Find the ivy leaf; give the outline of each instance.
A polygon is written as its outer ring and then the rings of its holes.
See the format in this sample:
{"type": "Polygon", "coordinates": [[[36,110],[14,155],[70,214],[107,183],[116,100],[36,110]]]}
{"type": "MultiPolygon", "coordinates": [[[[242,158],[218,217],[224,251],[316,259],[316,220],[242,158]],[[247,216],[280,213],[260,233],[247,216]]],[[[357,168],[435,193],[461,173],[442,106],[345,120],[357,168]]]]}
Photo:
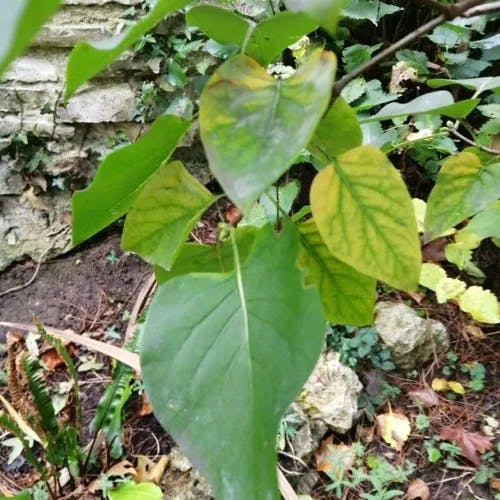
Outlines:
{"type": "Polygon", "coordinates": [[[160,286],[150,308],[141,342],[141,364],[146,392],[156,416],[199,470],[211,481],[216,499],[262,498],[275,500],[279,498],[276,474],[276,433],[283,413],[297,394],[313,368],[323,345],[325,327],[317,290],[303,288],[301,274],[296,265],[299,240],[294,225],[286,224],[278,236],[269,224],[260,230],[247,261],[242,266],[235,247],[235,270],[225,274],[192,274],[175,278],[160,286]],[[278,352],[281,362],[275,361],[278,352]]]}
{"type": "Polygon", "coordinates": [[[443,277],[436,285],[435,291],[437,300],[440,304],[444,303],[448,300],[457,298],[463,294],[466,289],[466,284],[462,280],[447,277],[443,277]]]}
{"type": "Polygon", "coordinates": [[[343,14],[347,17],[358,20],[369,20],[375,25],[377,25],[379,20],[386,15],[392,14],[402,9],[396,6],[391,5],[379,0],[350,0],[348,5],[344,10],[343,14]]]}
{"type": "Polygon", "coordinates": [[[425,240],[429,241],[448,229],[486,208],[500,197],[500,163],[482,165],[480,160],[475,154],[468,152],[462,152],[448,159],[444,162],[438,175],[436,183],[428,198],[427,209],[425,221],[425,240]]]}
{"type": "Polygon", "coordinates": [[[371,146],[362,146],[346,153],[339,157],[334,167],[328,166],[317,174],[313,182],[310,195],[312,212],[320,233],[331,253],[337,258],[361,273],[383,281],[394,287],[411,290],[417,286],[421,260],[420,245],[412,201],[399,174],[383,153],[371,146]]]}
{"type": "Polygon", "coordinates": [[[481,322],[494,324],[500,322],[500,307],[496,296],[490,291],[478,286],[470,286],[459,299],[460,308],[465,312],[469,313],[476,320],[481,322]]]}
{"type": "Polygon", "coordinates": [[[169,270],[187,237],[202,214],[217,199],[203,185],[187,172],[181,162],[176,161],[162,166],[149,180],[132,205],[126,219],[122,239],[122,248],[139,254],[148,263],[161,266],[169,270]]]}
{"type": "Polygon", "coordinates": [[[108,490],[107,495],[110,500],[135,500],[139,498],[142,500],[163,500],[163,493],[161,489],[152,482],[145,482],[139,483],[127,482],[129,483],[122,484],[114,489],[108,490]]]}
{"type": "Polygon", "coordinates": [[[79,42],[71,52],[67,63],[66,78],[65,101],[85,82],[95,76],[107,67],[120,55],[169,14],[186,6],[189,0],[157,0],[147,15],[133,24],[127,31],[113,38],[91,43],[79,42]]]}
{"type": "Polygon", "coordinates": [[[439,266],[435,264],[431,263],[423,263],[421,267],[421,272],[419,280],[419,284],[433,291],[435,291],[438,284],[442,279],[447,277],[445,270],[439,266]]]}
{"type": "Polygon", "coordinates": [[[292,11],[297,11],[306,13],[332,35],[335,33],[337,26],[338,20],[342,11],[347,4],[349,0],[285,0],[286,8],[292,11]]]}
{"type": "Polygon", "coordinates": [[[18,0],[14,2],[10,0],[0,0],[0,8],[2,13],[0,17],[0,76],[2,75],[10,63],[28,47],[32,39],[40,29],[58,9],[60,4],[60,0],[18,0]]]}
{"type": "Polygon", "coordinates": [[[135,143],[121,148],[111,153],[103,160],[91,185],[86,189],[75,193],[72,198],[73,220],[72,242],[74,246],[86,240],[125,214],[144,185],[164,161],[168,159],[190,124],[183,120],[172,115],[165,115],[158,118],[144,136],[135,143]]]}
{"type": "Polygon", "coordinates": [[[311,153],[317,158],[326,163],[340,155],[362,144],[362,131],[356,114],[352,108],[345,102],[343,98],[338,97],[326,114],[321,120],[308,147],[311,153]]]}
{"type": "Polygon", "coordinates": [[[279,56],[284,49],[296,42],[303,36],[316,29],[317,23],[313,21],[305,14],[298,12],[281,12],[256,24],[252,21],[227,9],[209,5],[202,5],[191,8],[186,15],[186,20],[192,25],[196,26],[212,39],[223,45],[234,45],[256,60],[265,67],[279,56]]]}
{"type": "Polygon", "coordinates": [[[200,126],[201,136],[211,169],[229,197],[244,213],[248,213],[253,204],[264,191],[285,172],[309,141],[328,104],[330,91],[335,71],[335,55],[317,49],[306,64],[287,80],[277,80],[270,76],[252,59],[243,55],[237,55],[218,68],[205,87],[200,101],[200,126]]]}
{"type": "Polygon", "coordinates": [[[372,324],[375,299],[376,280],[360,273],[333,256],[323,241],[314,220],[312,219],[299,225],[299,230],[302,244],[299,254],[299,266],[306,271],[304,277],[305,284],[316,286],[319,290],[326,318],[330,323],[360,326],[372,324]]]}

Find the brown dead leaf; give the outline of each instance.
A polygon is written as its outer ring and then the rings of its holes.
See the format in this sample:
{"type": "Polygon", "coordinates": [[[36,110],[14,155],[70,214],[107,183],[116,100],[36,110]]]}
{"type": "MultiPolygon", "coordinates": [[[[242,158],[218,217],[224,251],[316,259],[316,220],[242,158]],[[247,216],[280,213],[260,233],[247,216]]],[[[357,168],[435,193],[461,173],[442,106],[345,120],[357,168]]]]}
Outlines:
{"type": "Polygon", "coordinates": [[[468,432],[462,427],[456,427],[446,426],[441,429],[440,435],[440,439],[449,441],[453,441],[461,448],[461,454],[470,460],[474,465],[479,466],[481,462],[479,453],[484,453],[494,447],[491,441],[492,438],[478,432],[468,432]]]}
{"type": "Polygon", "coordinates": [[[446,237],[439,237],[425,245],[422,249],[422,254],[424,262],[441,262],[446,260],[445,252],[444,249],[448,241],[446,237]]]}
{"type": "Polygon", "coordinates": [[[421,304],[426,296],[424,293],[418,292],[406,291],[405,294],[411,298],[416,304],[421,305],[421,304]]]}
{"type": "Polygon", "coordinates": [[[484,333],[481,329],[481,328],[476,325],[470,324],[469,324],[465,326],[464,331],[465,337],[469,339],[476,340],[482,340],[486,339],[486,337],[484,333]]]}
{"type": "Polygon", "coordinates": [[[233,205],[229,205],[226,209],[225,217],[227,222],[230,224],[234,224],[239,221],[242,216],[242,215],[239,209],[233,205]]]}
{"type": "MultiPolygon", "coordinates": [[[[116,464],[106,471],[106,476],[109,478],[123,476],[136,476],[136,471],[132,464],[128,460],[124,460],[116,464]]],[[[95,494],[100,484],[102,478],[98,478],[90,483],[87,489],[89,493],[95,494]]]]}
{"type": "MultiPolygon", "coordinates": [[[[48,371],[54,371],[60,366],[65,364],[63,360],[58,353],[55,348],[50,348],[44,351],[41,358],[46,367],[48,371]]],[[[69,355],[72,356],[75,354],[76,349],[73,344],[68,344],[66,347],[69,355]]]]}
{"type": "Polygon", "coordinates": [[[492,478],[490,481],[490,487],[495,490],[500,490],[500,478],[492,478]]]}
{"type": "Polygon", "coordinates": [[[166,455],[162,455],[156,463],[148,457],[141,455],[137,457],[138,461],[137,463],[135,479],[138,482],[153,482],[156,484],[160,484],[167,465],[169,461],[169,457],[166,455]]]}
{"type": "Polygon", "coordinates": [[[352,468],[354,461],[354,455],[352,447],[344,444],[334,445],[333,442],[333,436],[330,436],[322,441],[321,447],[315,452],[316,466],[316,470],[319,472],[324,472],[335,477],[339,477],[344,473],[352,468]]]}
{"type": "Polygon", "coordinates": [[[409,396],[414,402],[422,404],[426,408],[432,407],[439,404],[439,397],[432,389],[428,388],[428,389],[409,391],[408,394],[409,396]]]}
{"type": "Polygon", "coordinates": [[[429,488],[425,482],[422,479],[419,478],[412,480],[408,487],[406,498],[408,500],[415,500],[419,499],[422,500],[428,500],[430,497],[430,492],[429,488]]]}
{"type": "Polygon", "coordinates": [[[146,392],[143,392],[141,398],[141,405],[138,412],[139,416],[143,417],[152,414],[153,412],[152,408],[149,402],[145,393],[146,392]]]}

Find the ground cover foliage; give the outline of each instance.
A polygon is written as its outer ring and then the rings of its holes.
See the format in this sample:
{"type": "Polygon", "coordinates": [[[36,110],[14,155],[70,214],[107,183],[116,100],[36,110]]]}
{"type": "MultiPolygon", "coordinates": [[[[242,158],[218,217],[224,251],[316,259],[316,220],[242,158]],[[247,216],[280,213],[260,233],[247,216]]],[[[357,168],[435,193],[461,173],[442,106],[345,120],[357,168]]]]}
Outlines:
{"type": "MultiPolygon", "coordinates": [[[[199,471],[210,481],[215,498],[279,499],[276,469],[276,431],[294,433],[281,419],[311,373],[324,346],[327,322],[329,343],[349,366],[370,366],[390,373],[395,367],[370,330],[377,294],[414,301],[425,313],[424,299],[445,311],[462,310],[460,318],[478,338],[500,321],[498,300],[476,258],[483,247],[495,249],[500,240],[499,77],[494,74],[499,52],[497,3],[466,0],[459,2],[384,2],[372,0],[234,2],[190,4],[185,0],[156,0],[130,9],[127,29],[118,38],[97,44],[79,43],[68,58],[65,100],[127,50],[136,50],[161,60],[163,74],[157,82],[145,82],[137,103],[137,121],[154,122],[136,143],[121,146],[104,159],[90,187],[73,195],[73,244],[79,245],[125,215],[121,248],[139,255],[153,267],[159,284],[137,341],[128,345],[128,355],[138,350],[145,393],[155,415],[199,471]],[[190,129],[198,130],[214,182],[210,191],[171,156],[190,129]],[[185,242],[207,210],[217,218],[215,244],[185,242]],[[160,36],[152,29],[168,16],[175,16],[174,33],[160,36]]],[[[94,442],[84,454],[74,432],[58,422],[35,362],[24,360],[23,369],[40,419],[38,436],[51,472],[34,456],[15,409],[0,422],[19,442],[53,497],[64,490],[54,470],[65,469],[75,483],[93,462],[94,442]]],[[[384,499],[405,495],[395,486],[415,473],[415,464],[403,458],[397,466],[370,453],[360,443],[339,445],[325,439],[316,457],[316,467],[330,479],[322,494],[384,499]]],[[[429,464],[445,459],[451,468],[460,455],[482,470],[477,482],[495,487],[493,439],[462,427],[442,426],[439,434],[424,437],[429,464]]],[[[481,362],[450,357],[431,387],[417,394],[416,430],[423,433],[431,427],[424,409],[437,407],[437,392],[455,398],[484,389],[485,369],[481,362]]],[[[0,72],[29,44],[29,40],[58,7],[60,2],[25,1],[1,15],[7,29],[0,36],[0,72]]],[[[131,393],[132,370],[118,364],[91,426],[95,437],[102,431],[115,459],[120,457],[121,410],[131,393]]],[[[410,419],[390,406],[374,418],[382,441],[400,453],[411,432],[410,419]]],[[[161,498],[161,489],[139,480],[100,488],[110,498],[161,498]]],[[[389,400],[397,401],[398,389],[384,379],[382,395],[364,394],[363,410],[370,419],[389,400]]],[[[408,498],[429,498],[417,476],[408,498]]],[[[60,344],[56,347],[73,377],[76,371],[60,344]]]]}

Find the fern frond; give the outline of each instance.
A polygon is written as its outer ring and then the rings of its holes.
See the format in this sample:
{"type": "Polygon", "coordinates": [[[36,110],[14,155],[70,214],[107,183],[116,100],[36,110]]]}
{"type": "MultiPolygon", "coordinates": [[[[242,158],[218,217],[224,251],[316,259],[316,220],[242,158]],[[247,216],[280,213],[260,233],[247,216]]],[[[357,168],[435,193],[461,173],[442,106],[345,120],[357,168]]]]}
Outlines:
{"type": "Polygon", "coordinates": [[[77,372],[72,359],[68,351],[61,340],[49,334],[38,320],[35,320],[35,324],[38,331],[42,338],[54,348],[65,364],[68,370],[70,376],[73,382],[73,392],[76,417],[76,428],[79,434],[82,428],[82,423],[83,419],[82,414],[81,403],[79,395],[78,380],[77,372]]]}

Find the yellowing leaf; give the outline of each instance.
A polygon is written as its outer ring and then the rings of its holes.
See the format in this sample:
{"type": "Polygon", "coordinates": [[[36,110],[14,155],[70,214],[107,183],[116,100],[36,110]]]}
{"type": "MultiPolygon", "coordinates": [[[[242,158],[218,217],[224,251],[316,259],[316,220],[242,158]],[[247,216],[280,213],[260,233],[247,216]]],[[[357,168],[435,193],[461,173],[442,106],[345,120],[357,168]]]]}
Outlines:
{"type": "Polygon", "coordinates": [[[454,381],[448,381],[448,386],[450,390],[451,390],[455,393],[460,395],[464,395],[465,394],[465,390],[463,386],[460,382],[454,381]]]}
{"type": "Polygon", "coordinates": [[[447,277],[446,272],[439,266],[435,264],[429,263],[424,263],[421,268],[421,272],[419,280],[419,284],[431,290],[435,291],[438,283],[443,279],[447,277]]]}
{"type": "Polygon", "coordinates": [[[500,307],[496,296],[490,291],[478,286],[472,286],[467,289],[464,294],[460,297],[459,302],[460,308],[465,312],[469,313],[475,320],[487,323],[500,323],[500,307]]]}
{"type": "Polygon", "coordinates": [[[448,382],[446,379],[438,378],[434,378],[432,381],[431,386],[432,390],[436,391],[437,392],[444,392],[448,390],[449,389],[448,382]]]}
{"type": "Polygon", "coordinates": [[[411,425],[409,419],[403,414],[389,410],[387,413],[376,416],[376,421],[381,435],[384,441],[397,451],[401,451],[411,432],[411,425]]]}
{"type": "Polygon", "coordinates": [[[413,198],[412,200],[415,216],[417,222],[417,226],[419,233],[424,233],[424,223],[427,205],[426,202],[418,198],[413,198]]]}
{"type": "Polygon", "coordinates": [[[443,303],[450,299],[458,298],[459,296],[463,294],[466,289],[466,285],[463,281],[453,278],[445,277],[440,280],[437,284],[435,290],[438,303],[443,303]]]}
{"type": "Polygon", "coordinates": [[[336,59],[332,53],[317,49],[300,69],[286,80],[274,79],[254,60],[245,55],[234,56],[217,69],[205,86],[200,99],[200,133],[211,170],[229,197],[244,213],[248,213],[259,196],[288,169],[299,154],[308,144],[328,105],[336,67],[336,59]]]}
{"type": "Polygon", "coordinates": [[[462,230],[455,233],[455,242],[465,248],[471,249],[472,250],[476,248],[481,244],[482,238],[475,234],[462,230]]]}
{"type": "Polygon", "coordinates": [[[417,228],[412,203],[400,174],[381,151],[371,146],[363,146],[351,150],[339,157],[334,166],[330,165],[319,172],[313,182],[310,193],[312,213],[324,242],[334,256],[363,274],[383,281],[392,286],[403,289],[413,289],[417,285],[421,262],[421,254],[417,228]]]}

